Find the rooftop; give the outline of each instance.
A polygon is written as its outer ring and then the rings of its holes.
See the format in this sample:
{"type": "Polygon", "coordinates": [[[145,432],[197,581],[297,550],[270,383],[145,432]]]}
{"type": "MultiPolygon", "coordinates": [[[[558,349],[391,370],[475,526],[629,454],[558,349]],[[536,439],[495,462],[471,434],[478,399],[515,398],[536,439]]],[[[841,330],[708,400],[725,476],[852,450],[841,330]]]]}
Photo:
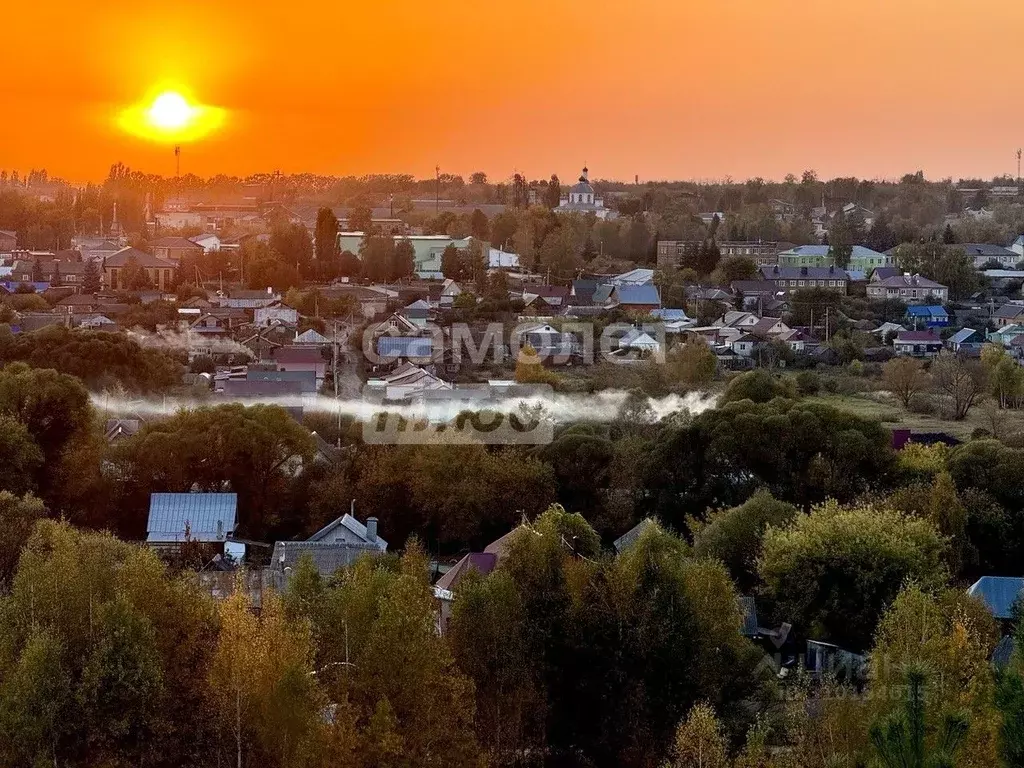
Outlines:
{"type": "Polygon", "coordinates": [[[150,499],[150,507],[147,528],[147,541],[158,543],[182,542],[186,540],[186,529],[189,539],[202,542],[222,542],[235,530],[237,503],[237,495],[233,493],[152,493],[150,499]]]}

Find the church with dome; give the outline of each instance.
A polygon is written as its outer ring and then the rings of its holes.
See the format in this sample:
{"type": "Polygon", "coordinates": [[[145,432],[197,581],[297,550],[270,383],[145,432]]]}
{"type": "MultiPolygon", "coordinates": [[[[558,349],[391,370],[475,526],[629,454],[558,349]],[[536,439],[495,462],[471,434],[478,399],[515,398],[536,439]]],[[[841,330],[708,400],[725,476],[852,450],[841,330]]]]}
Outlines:
{"type": "Polygon", "coordinates": [[[597,197],[594,189],[589,182],[588,173],[588,168],[584,167],[577,183],[561,194],[559,206],[555,209],[555,213],[572,213],[593,214],[601,220],[612,219],[617,216],[616,212],[605,207],[603,198],[597,197]]]}

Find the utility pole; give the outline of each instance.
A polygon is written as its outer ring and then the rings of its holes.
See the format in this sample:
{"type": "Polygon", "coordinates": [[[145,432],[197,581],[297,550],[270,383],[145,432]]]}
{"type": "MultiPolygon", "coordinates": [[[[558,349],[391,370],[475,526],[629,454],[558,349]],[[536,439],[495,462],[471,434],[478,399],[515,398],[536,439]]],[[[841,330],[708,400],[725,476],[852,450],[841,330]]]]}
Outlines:
{"type": "Polygon", "coordinates": [[[338,356],[339,352],[338,343],[338,321],[336,317],[333,323],[334,327],[333,342],[333,375],[334,389],[337,417],[337,434],[336,445],[339,450],[341,447],[341,412],[339,398],[338,365],[338,356]]]}
{"type": "Polygon", "coordinates": [[[440,174],[440,168],[438,164],[435,168],[435,214],[439,213],[439,196],[440,174]]]}
{"type": "Polygon", "coordinates": [[[180,166],[181,146],[176,144],[174,151],[176,162],[176,179],[180,179],[180,166]]]}
{"type": "Polygon", "coordinates": [[[1021,167],[1022,149],[1019,148],[1016,153],[1017,157],[1017,183],[1019,187],[1021,179],[1021,167]]]}

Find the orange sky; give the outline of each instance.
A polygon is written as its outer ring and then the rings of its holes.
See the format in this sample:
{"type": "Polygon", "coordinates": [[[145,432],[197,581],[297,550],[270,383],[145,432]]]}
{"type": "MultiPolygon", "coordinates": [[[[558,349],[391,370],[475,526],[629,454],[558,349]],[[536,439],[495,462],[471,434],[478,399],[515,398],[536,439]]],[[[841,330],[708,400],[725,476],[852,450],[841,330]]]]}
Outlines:
{"type": "Polygon", "coordinates": [[[463,175],[482,168],[495,180],[520,170],[532,177],[573,177],[585,160],[596,177],[630,179],[780,177],[809,167],[829,176],[893,177],[920,168],[931,178],[1016,173],[1014,152],[1024,141],[1023,57],[1016,42],[1024,25],[1022,0],[730,0],[390,0],[380,3],[309,0],[149,0],[39,0],[4,4],[4,77],[0,78],[0,169],[42,168],[76,181],[102,178],[115,160],[152,173],[174,174],[171,149],[127,136],[116,126],[116,115],[162,80],[182,83],[203,103],[227,109],[229,120],[217,136],[184,148],[182,170],[204,175],[279,170],[347,174],[397,171],[432,176],[434,166],[463,175]]]}

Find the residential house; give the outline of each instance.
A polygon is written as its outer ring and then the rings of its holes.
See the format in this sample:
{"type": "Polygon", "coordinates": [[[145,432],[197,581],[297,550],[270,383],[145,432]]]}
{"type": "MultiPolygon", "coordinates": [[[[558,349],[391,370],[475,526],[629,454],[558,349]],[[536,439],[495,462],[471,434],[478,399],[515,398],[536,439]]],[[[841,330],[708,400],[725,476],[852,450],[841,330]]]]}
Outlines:
{"type": "Polygon", "coordinates": [[[1024,336],[1024,324],[1010,323],[1012,324],[1001,325],[998,329],[987,334],[987,340],[992,343],[1005,347],[1009,347],[1011,343],[1018,337],[1024,336]]]}
{"type": "Polygon", "coordinates": [[[203,249],[204,253],[208,254],[219,251],[221,247],[221,240],[219,236],[213,233],[205,233],[188,239],[196,245],[203,249]]]}
{"type": "Polygon", "coordinates": [[[142,427],[142,421],[137,418],[113,418],[106,421],[104,436],[108,444],[114,444],[134,435],[138,433],[142,427]]]}
{"type": "MultiPolygon", "coordinates": [[[[779,267],[829,267],[836,266],[830,245],[800,245],[779,253],[778,258],[779,267]]],[[[869,273],[875,268],[880,267],[890,266],[891,260],[887,254],[880,253],[864,246],[854,245],[846,268],[860,272],[869,273]]]]}
{"type": "Polygon", "coordinates": [[[736,355],[743,358],[752,358],[757,344],[763,340],[751,334],[745,333],[734,339],[729,345],[732,352],[736,355]]]}
{"type": "Polygon", "coordinates": [[[1012,301],[1004,304],[997,308],[993,314],[992,319],[998,329],[1009,325],[1024,324],[1024,302],[1016,302],[1012,301]]]}
{"type": "Polygon", "coordinates": [[[126,247],[103,260],[103,279],[105,287],[112,290],[129,290],[127,268],[132,265],[143,271],[148,282],[161,291],[168,291],[173,287],[176,265],[166,260],[132,247],[126,247]]]}
{"type": "Polygon", "coordinates": [[[488,251],[488,269],[519,269],[520,265],[519,257],[516,253],[507,252],[498,248],[491,247],[488,251]]]}
{"type": "Polygon", "coordinates": [[[434,584],[434,594],[440,604],[438,630],[443,634],[447,627],[455,594],[462,579],[472,571],[485,576],[495,570],[508,553],[509,545],[514,536],[521,530],[531,530],[524,523],[487,545],[482,552],[469,552],[442,575],[434,584]]]}
{"type": "Polygon", "coordinates": [[[393,401],[417,398],[421,393],[445,390],[450,390],[454,387],[429,371],[410,363],[405,363],[381,379],[371,379],[367,381],[367,393],[381,399],[393,401]]]}
{"type": "Polygon", "coordinates": [[[279,371],[312,371],[315,375],[318,389],[322,387],[326,374],[327,362],[321,353],[319,349],[306,347],[286,346],[274,351],[272,358],[274,363],[279,371]]]}
{"type": "Polygon", "coordinates": [[[364,525],[348,513],[330,523],[305,541],[276,541],[271,557],[271,568],[290,574],[302,557],[309,557],[323,577],[331,576],[340,569],[350,566],[362,556],[379,556],[387,551],[387,542],[377,535],[377,518],[369,517],[364,525]]]}
{"type": "Polygon", "coordinates": [[[791,291],[801,288],[826,288],[842,294],[846,294],[849,280],[848,275],[845,270],[831,266],[816,267],[812,266],[780,266],[760,268],[764,280],[771,281],[781,290],[791,291]]]}
{"type": "Polygon", "coordinates": [[[654,271],[646,268],[638,268],[608,278],[602,281],[610,286],[641,286],[653,282],[654,271]]]}
{"type": "Polygon", "coordinates": [[[725,313],[722,317],[715,321],[714,325],[720,328],[733,328],[745,331],[749,331],[756,325],[759,320],[758,316],[751,312],[736,310],[732,310],[725,313]]]}
{"type": "Polygon", "coordinates": [[[908,325],[912,325],[916,329],[920,327],[931,328],[936,328],[947,327],[949,324],[949,316],[945,308],[939,305],[923,305],[919,306],[908,306],[905,317],[908,325]]]}
{"type": "Polygon", "coordinates": [[[657,287],[651,282],[638,285],[632,284],[614,285],[609,298],[609,305],[613,306],[635,315],[646,315],[661,307],[661,300],[657,287]]]}
{"type": "Polygon", "coordinates": [[[150,506],[147,527],[147,544],[156,547],[176,547],[187,540],[211,544],[222,544],[232,536],[236,527],[237,497],[236,493],[153,493],[150,497],[150,506]]]}
{"type": "Polygon", "coordinates": [[[512,341],[512,346],[515,350],[528,345],[537,352],[538,356],[545,362],[558,363],[566,363],[582,354],[583,350],[578,338],[572,333],[564,333],[547,324],[538,324],[517,329],[517,335],[512,341]]]}
{"type": "Polygon", "coordinates": [[[1009,248],[1019,259],[1024,257],[1024,234],[1018,236],[1010,246],[1009,248]]]}
{"type": "Polygon", "coordinates": [[[443,284],[438,303],[440,307],[445,308],[453,307],[456,297],[463,292],[460,286],[453,279],[446,279],[443,284]]]}
{"type": "Polygon", "coordinates": [[[250,382],[264,382],[287,383],[291,386],[296,384],[299,394],[315,394],[319,388],[320,384],[317,379],[315,371],[309,370],[284,371],[276,370],[264,370],[252,365],[246,372],[245,381],[250,382]]]}
{"type": "Polygon", "coordinates": [[[618,349],[637,353],[644,357],[659,353],[661,350],[661,343],[647,332],[638,328],[631,328],[625,335],[618,340],[618,349]]]}
{"type": "Polygon", "coordinates": [[[212,300],[220,307],[236,309],[249,309],[253,310],[273,305],[281,301],[281,295],[268,287],[265,291],[255,290],[239,290],[231,291],[228,296],[217,296],[212,300]]]}
{"type": "Polygon", "coordinates": [[[872,280],[866,285],[866,293],[869,298],[876,299],[897,299],[905,303],[914,304],[926,301],[945,303],[948,299],[948,288],[940,283],[918,275],[903,274],[882,279],[872,280]]]}
{"type": "Polygon", "coordinates": [[[400,365],[407,362],[419,365],[428,365],[434,361],[433,336],[391,336],[385,335],[377,338],[376,343],[376,353],[379,363],[386,365],[400,365]]]}
{"type": "Polygon", "coordinates": [[[312,346],[320,348],[330,346],[332,343],[330,339],[316,331],[315,329],[310,328],[300,334],[296,335],[293,341],[293,345],[298,346],[312,346]]]}
{"type": "Polygon", "coordinates": [[[893,346],[896,354],[917,357],[935,357],[942,349],[943,343],[939,336],[932,331],[915,331],[904,331],[895,338],[893,346]]]}
{"type": "Polygon", "coordinates": [[[159,238],[149,242],[149,246],[156,257],[177,264],[184,258],[189,256],[196,257],[204,254],[205,249],[191,240],[183,237],[170,236],[159,238]]]}
{"type": "Polygon", "coordinates": [[[792,328],[782,332],[774,337],[786,344],[793,352],[802,353],[806,351],[809,344],[809,338],[804,332],[798,329],[792,328]]]}
{"type": "Polygon", "coordinates": [[[418,299],[399,310],[399,314],[414,324],[418,329],[422,329],[426,327],[429,321],[430,312],[431,308],[428,302],[422,299],[418,299]]]}
{"type": "Polygon", "coordinates": [[[996,619],[1007,621],[1014,618],[1014,607],[1024,591],[1024,578],[1020,577],[998,576],[983,576],[974,583],[967,591],[968,595],[981,600],[996,619]]]}
{"type": "Polygon", "coordinates": [[[254,324],[258,327],[268,327],[274,324],[278,324],[293,328],[299,324],[299,311],[281,302],[276,302],[264,307],[258,307],[254,309],[254,324]]]}
{"type": "Polygon", "coordinates": [[[957,354],[972,356],[980,355],[981,350],[986,342],[985,335],[982,331],[969,328],[963,328],[947,339],[946,344],[949,350],[957,354]]]}
{"type": "Polygon", "coordinates": [[[571,288],[566,286],[542,285],[523,286],[523,294],[522,298],[525,305],[530,308],[538,315],[552,315],[560,313],[569,303],[571,288]]]}
{"type": "Polygon", "coordinates": [[[983,243],[966,243],[952,245],[951,248],[963,249],[967,256],[971,258],[975,268],[982,269],[991,262],[998,263],[999,268],[1012,269],[1021,261],[1021,256],[1010,249],[996,245],[983,243]]]}
{"type": "Polygon", "coordinates": [[[749,329],[751,334],[762,339],[768,339],[776,337],[791,330],[780,318],[774,317],[762,317],[749,329]]]}

